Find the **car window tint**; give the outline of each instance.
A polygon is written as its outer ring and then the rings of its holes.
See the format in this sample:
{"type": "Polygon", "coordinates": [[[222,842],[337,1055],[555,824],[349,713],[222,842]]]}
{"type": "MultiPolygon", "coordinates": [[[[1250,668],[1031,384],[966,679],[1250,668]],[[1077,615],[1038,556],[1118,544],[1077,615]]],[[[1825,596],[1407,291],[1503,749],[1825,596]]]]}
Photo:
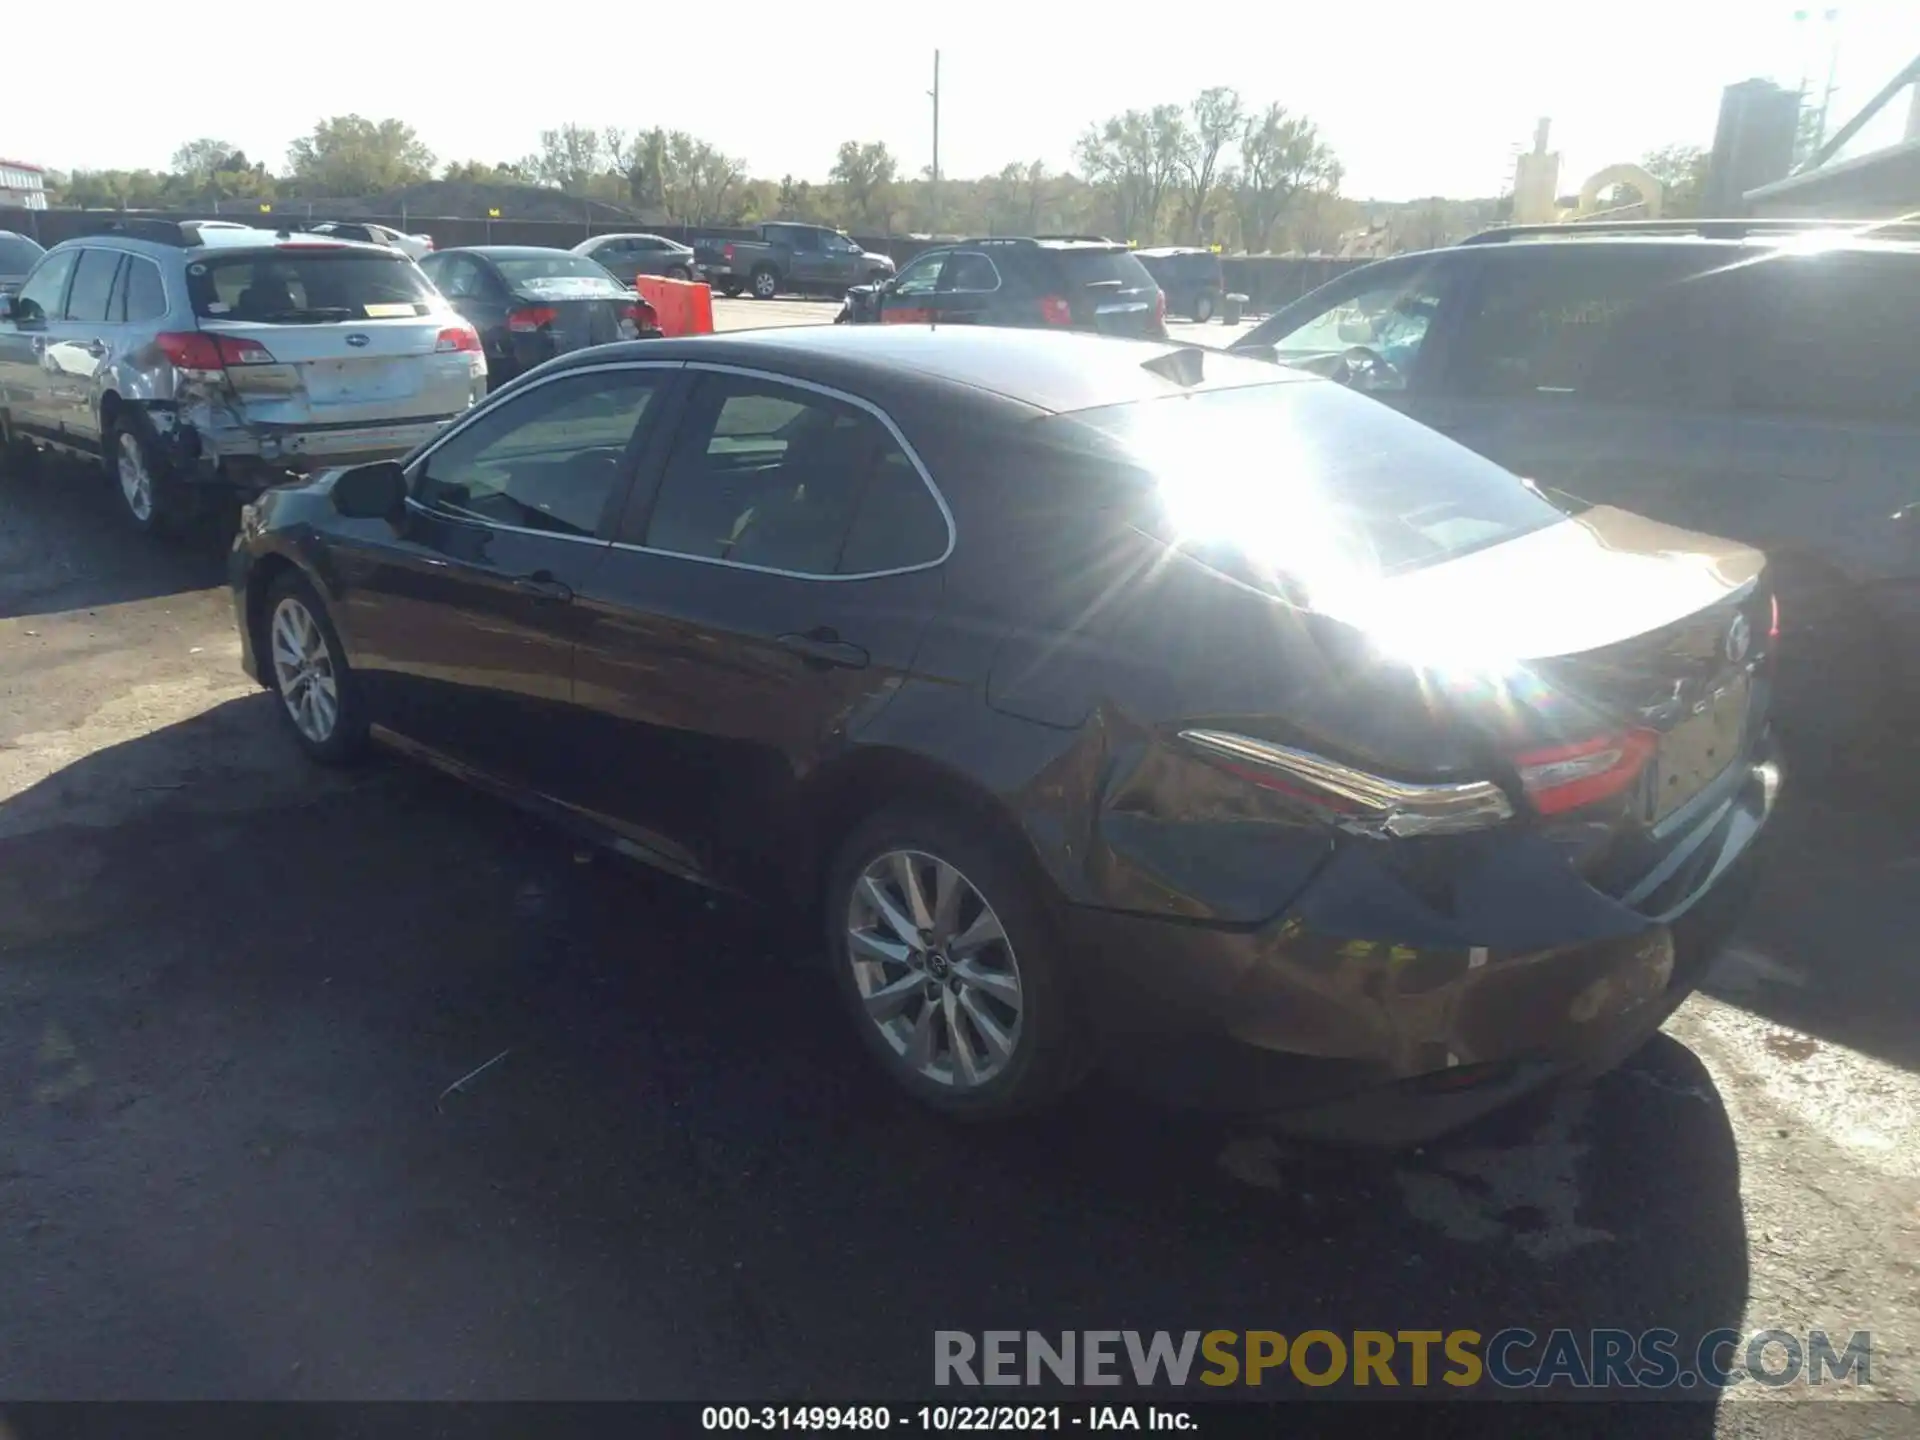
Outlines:
{"type": "Polygon", "coordinates": [[[484,285],[483,273],[477,263],[465,256],[451,256],[446,258],[439,268],[429,272],[444,296],[450,299],[475,297],[481,293],[484,285]]]}
{"type": "Polygon", "coordinates": [[[955,292],[985,292],[1000,289],[1000,277],[992,261],[986,256],[972,252],[957,252],[953,256],[940,281],[942,289],[955,292]]]}
{"type": "Polygon", "coordinates": [[[1714,370],[1726,368],[1695,328],[1711,315],[1695,282],[1725,262],[1723,253],[1695,246],[1685,250],[1619,246],[1603,249],[1567,244],[1503,259],[1491,256],[1475,304],[1461,316],[1448,363],[1450,390],[1478,398],[1561,400],[1571,396],[1608,403],[1706,398],[1714,370]],[[1666,390],[1671,383],[1686,386],[1686,393],[1666,390]],[[1686,365],[1667,363],[1684,354],[1686,365]]]}
{"type": "Polygon", "coordinates": [[[427,457],[424,474],[418,477],[416,495],[422,505],[452,516],[571,536],[591,536],[625,471],[628,446],[655,393],[656,371],[597,371],[561,378],[528,390],[476,419],[427,457]]]}
{"type": "Polygon", "coordinates": [[[905,453],[896,447],[884,450],[858,507],[840,555],[838,573],[850,575],[871,574],[931,563],[943,557],[949,541],[948,522],[937,501],[905,453]]]}
{"type": "Polygon", "coordinates": [[[65,308],[66,318],[73,321],[90,322],[106,321],[108,306],[121,257],[118,251],[87,249],[81,252],[65,308]]]}
{"type": "Polygon", "coordinates": [[[892,294],[931,294],[940,276],[942,266],[947,258],[948,252],[938,251],[919,256],[900,272],[892,288],[892,294]]]}
{"type": "Polygon", "coordinates": [[[1445,298],[1444,280],[1437,266],[1425,266],[1378,276],[1377,281],[1346,293],[1322,311],[1290,329],[1257,336],[1262,343],[1272,343],[1281,359],[1337,354],[1360,346],[1372,351],[1392,368],[1373,389],[1404,389],[1419,360],[1434,319],[1445,298]]]}
{"type": "Polygon", "coordinates": [[[166,301],[161,274],[157,266],[141,257],[131,257],[128,262],[128,270],[123,287],[125,306],[124,318],[131,323],[160,319],[166,312],[166,301]]]}
{"type": "Polygon", "coordinates": [[[1744,411],[1841,421],[1920,422],[1920,363],[1915,346],[1920,333],[1920,266],[1908,254],[1831,251],[1822,255],[1782,255],[1748,266],[1754,342],[1739,349],[1736,404],[1744,411]]]}
{"type": "Polygon", "coordinates": [[[910,507],[883,494],[875,499],[870,517],[862,512],[867,494],[900,467],[918,484],[918,475],[887,428],[868,411],[813,393],[750,378],[704,377],[655,499],[644,541],[651,549],[809,575],[852,574],[841,563],[857,519],[861,521],[860,573],[938,558],[945,540],[928,554],[925,540],[899,534],[915,560],[887,561],[888,536],[876,534],[910,507]]]}
{"type": "Polygon", "coordinates": [[[44,322],[48,317],[59,313],[67,281],[73,270],[79,251],[61,251],[48,255],[33,272],[21,288],[16,298],[16,315],[21,321],[44,322]]]}
{"type": "Polygon", "coordinates": [[[399,253],[356,250],[295,251],[290,248],[265,252],[210,256],[187,266],[189,289],[197,316],[265,323],[323,323],[349,320],[411,318],[429,313],[437,299],[423,273],[399,253]]]}

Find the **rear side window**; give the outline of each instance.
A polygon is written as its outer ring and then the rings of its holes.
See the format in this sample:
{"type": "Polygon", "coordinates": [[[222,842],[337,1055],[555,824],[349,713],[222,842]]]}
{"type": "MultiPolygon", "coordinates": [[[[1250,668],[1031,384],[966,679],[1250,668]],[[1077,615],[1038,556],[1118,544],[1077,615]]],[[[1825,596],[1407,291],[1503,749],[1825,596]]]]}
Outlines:
{"type": "Polygon", "coordinates": [[[1055,253],[1055,268],[1069,288],[1118,282],[1117,289],[1127,291],[1157,288],[1151,275],[1134,255],[1124,250],[1062,250],[1055,253]]]}
{"type": "Polygon", "coordinates": [[[127,272],[121,285],[124,295],[124,319],[131,323],[156,320],[166,315],[166,303],[162,279],[158,266],[138,256],[129,258],[127,272]]]}
{"type": "Polygon", "coordinates": [[[1920,415],[1920,259],[1903,253],[1840,252],[1817,255],[1778,255],[1747,266],[1754,342],[1739,348],[1736,404],[1747,412],[1828,420],[1913,424],[1920,415]]]}
{"type": "Polygon", "coordinates": [[[1448,361],[1447,389],[1477,398],[1555,401],[1575,397],[1596,402],[1720,407],[1727,399],[1732,317],[1715,303],[1728,283],[1715,277],[1740,256],[1714,247],[1655,249],[1635,245],[1591,246],[1571,242],[1510,256],[1488,256],[1477,301],[1460,319],[1448,361]]]}
{"type": "Polygon", "coordinates": [[[88,249],[81,252],[65,308],[66,318],[73,321],[91,322],[106,321],[108,314],[108,305],[121,259],[118,251],[88,249]]]}
{"type": "Polygon", "coordinates": [[[893,434],[872,413],[812,392],[748,378],[705,376],[653,504],[645,537],[647,547],[676,554],[810,576],[863,575],[908,568],[940,560],[949,538],[944,513],[893,434]]]}
{"type": "Polygon", "coordinates": [[[436,296],[425,276],[404,256],[354,251],[304,251],[285,246],[276,250],[214,256],[192,262],[187,268],[189,292],[196,315],[205,318],[291,324],[416,317],[430,313],[436,296]]]}

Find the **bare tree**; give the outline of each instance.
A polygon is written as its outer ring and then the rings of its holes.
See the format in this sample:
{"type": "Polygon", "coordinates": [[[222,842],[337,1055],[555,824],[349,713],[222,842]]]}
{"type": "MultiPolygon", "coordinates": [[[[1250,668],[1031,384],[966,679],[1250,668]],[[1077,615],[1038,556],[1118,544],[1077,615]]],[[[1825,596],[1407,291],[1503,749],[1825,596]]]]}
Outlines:
{"type": "Polygon", "coordinates": [[[1107,191],[1124,239],[1153,241],[1165,201],[1180,176],[1188,146],[1188,133],[1180,106],[1160,105],[1149,111],[1130,110],[1086,132],[1076,146],[1076,156],[1089,180],[1107,191]]]}
{"type": "Polygon", "coordinates": [[[583,194],[594,180],[609,171],[611,158],[604,148],[602,133],[570,122],[557,128],[540,131],[538,150],[522,164],[538,182],[574,194],[583,194]]]}
{"type": "Polygon", "coordinates": [[[1245,111],[1239,93],[1228,87],[1213,87],[1202,92],[1190,105],[1191,124],[1186,133],[1186,145],[1180,161],[1184,180],[1185,211],[1181,227],[1186,237],[1197,243],[1202,239],[1209,205],[1213,199],[1224,150],[1244,131],[1245,111]]]}
{"type": "Polygon", "coordinates": [[[1291,114],[1277,102],[1245,122],[1240,135],[1240,165],[1234,176],[1234,198],[1243,244],[1250,253],[1264,253],[1270,248],[1274,233],[1296,196],[1304,192],[1337,193],[1342,170],[1311,119],[1291,114]]]}

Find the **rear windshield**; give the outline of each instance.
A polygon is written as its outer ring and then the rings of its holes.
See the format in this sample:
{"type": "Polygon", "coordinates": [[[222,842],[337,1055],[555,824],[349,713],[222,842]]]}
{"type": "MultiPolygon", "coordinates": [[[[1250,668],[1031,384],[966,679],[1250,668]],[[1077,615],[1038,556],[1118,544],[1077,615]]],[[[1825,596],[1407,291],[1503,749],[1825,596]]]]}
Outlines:
{"type": "Polygon", "coordinates": [[[550,255],[493,257],[493,262],[510,287],[518,291],[546,296],[573,295],[609,295],[624,293],[624,287],[600,264],[589,257],[568,252],[557,252],[550,255]]]}
{"type": "Polygon", "coordinates": [[[1565,515],[1519,477],[1376,402],[1328,382],[1293,381],[1206,392],[1062,415],[1043,422],[1069,443],[1098,448],[1152,493],[1151,523],[1163,537],[1236,574],[1282,577],[1305,586],[1309,595],[1448,560],[1550,525],[1565,515]]]}
{"type": "Polygon", "coordinates": [[[196,315],[205,318],[292,324],[412,317],[429,314],[439,301],[426,277],[405,257],[357,251],[300,250],[284,246],[270,251],[223,254],[195,261],[188,266],[189,290],[196,315]]]}
{"type": "Polygon", "coordinates": [[[1120,282],[1118,288],[1126,291],[1157,288],[1153,279],[1138,259],[1126,250],[1064,250],[1055,252],[1056,261],[1069,288],[1116,281],[1120,282]]]}
{"type": "Polygon", "coordinates": [[[25,275],[44,252],[36,243],[24,237],[11,234],[0,234],[0,275],[25,275]]]}

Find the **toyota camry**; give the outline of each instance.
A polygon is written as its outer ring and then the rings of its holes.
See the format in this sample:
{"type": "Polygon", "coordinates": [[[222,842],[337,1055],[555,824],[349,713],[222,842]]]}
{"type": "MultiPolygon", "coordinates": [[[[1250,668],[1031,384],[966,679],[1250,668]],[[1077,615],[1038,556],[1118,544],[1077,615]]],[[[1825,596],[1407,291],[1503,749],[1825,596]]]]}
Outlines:
{"type": "Polygon", "coordinates": [[[1166,1096],[1267,1114],[1308,1133],[1398,1144],[1454,1126],[1550,1080],[1599,1072],[1633,1051],[1690,991],[1737,916],[1779,783],[1767,713],[1778,617],[1761,553],[1606,507],[1575,511],[1474,453],[1339,385],[1215,351],[1078,334],[955,327],[810,327],[599,347],[550,361],[503,389],[410,456],[271,491],[246,512],[231,576],[245,663],[314,760],[346,763],[375,741],[453,772],[693,883],[766,898],[809,917],[854,1033],[896,1083],[937,1110],[989,1118],[1041,1106],[1097,1067],[1166,1096]]]}

